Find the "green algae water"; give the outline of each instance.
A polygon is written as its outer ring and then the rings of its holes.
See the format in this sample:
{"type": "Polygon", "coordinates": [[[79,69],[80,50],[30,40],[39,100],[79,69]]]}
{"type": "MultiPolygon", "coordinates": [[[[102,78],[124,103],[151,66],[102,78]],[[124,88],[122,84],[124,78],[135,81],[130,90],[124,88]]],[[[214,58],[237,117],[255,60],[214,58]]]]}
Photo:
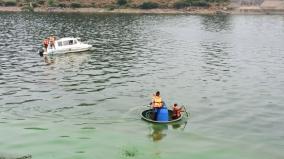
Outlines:
{"type": "Polygon", "coordinates": [[[119,159],[186,159],[190,158],[197,159],[284,159],[284,138],[284,107],[284,17],[275,15],[223,16],[163,15],[99,14],[44,14],[0,13],[0,158],[70,159],[91,159],[96,158],[119,159]],[[140,115],[156,90],[160,91],[163,98],[169,107],[175,102],[187,107],[191,117],[178,123],[169,125],[154,125],[141,120],[140,115]],[[52,33],[60,37],[78,37],[94,46],[93,50],[86,52],[40,57],[37,53],[43,39],[52,33]]]}

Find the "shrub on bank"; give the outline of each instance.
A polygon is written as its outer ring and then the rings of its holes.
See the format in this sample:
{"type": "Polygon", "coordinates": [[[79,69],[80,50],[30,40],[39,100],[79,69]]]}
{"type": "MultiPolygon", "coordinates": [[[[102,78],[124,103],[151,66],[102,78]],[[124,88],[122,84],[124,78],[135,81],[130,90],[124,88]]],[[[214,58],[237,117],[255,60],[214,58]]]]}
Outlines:
{"type": "Polygon", "coordinates": [[[175,3],[174,3],[173,7],[177,9],[180,9],[188,7],[209,7],[210,3],[211,0],[182,0],[180,1],[179,1],[175,3]]]}
{"type": "Polygon", "coordinates": [[[33,6],[31,7],[35,8],[40,6],[38,3],[34,2],[30,4],[33,6]]]}
{"type": "Polygon", "coordinates": [[[56,7],[57,5],[55,1],[56,0],[48,0],[47,3],[48,6],[51,7],[56,7]]]}
{"type": "Polygon", "coordinates": [[[4,1],[4,6],[16,6],[17,5],[16,1],[4,1]]]}
{"type": "Polygon", "coordinates": [[[89,4],[88,3],[82,4],[81,7],[86,8],[96,8],[96,4],[94,2],[89,4]]]}
{"type": "Polygon", "coordinates": [[[96,8],[96,3],[92,2],[94,3],[91,3],[91,7],[96,8]]]}
{"type": "Polygon", "coordinates": [[[34,12],[34,7],[37,7],[39,5],[35,2],[29,2],[31,3],[25,2],[27,3],[20,3],[21,7],[21,10],[27,12],[34,12]]]}
{"type": "Polygon", "coordinates": [[[179,9],[185,8],[188,7],[188,3],[187,3],[183,1],[179,1],[173,4],[174,8],[179,9]]]}
{"type": "Polygon", "coordinates": [[[200,7],[209,7],[209,2],[205,0],[199,0],[195,1],[192,1],[191,5],[193,6],[200,7]]]}
{"type": "Polygon", "coordinates": [[[59,2],[58,7],[63,8],[67,7],[68,6],[64,3],[60,3],[59,2]]]}
{"type": "Polygon", "coordinates": [[[34,8],[28,4],[26,4],[22,6],[21,10],[23,11],[30,12],[34,12],[34,8]]]}
{"type": "Polygon", "coordinates": [[[139,7],[139,8],[144,9],[154,9],[159,7],[159,4],[154,2],[143,2],[139,7]]]}
{"type": "Polygon", "coordinates": [[[117,5],[122,6],[127,4],[127,0],[117,0],[117,5]]]}
{"type": "Polygon", "coordinates": [[[108,5],[106,6],[107,10],[113,11],[112,10],[116,9],[116,6],[114,5],[108,5]]]}
{"type": "Polygon", "coordinates": [[[45,4],[45,0],[39,0],[36,2],[40,5],[44,5],[45,4]]]}
{"type": "Polygon", "coordinates": [[[74,2],[70,4],[70,7],[73,8],[81,8],[82,7],[80,3],[76,2],[74,2]]]}

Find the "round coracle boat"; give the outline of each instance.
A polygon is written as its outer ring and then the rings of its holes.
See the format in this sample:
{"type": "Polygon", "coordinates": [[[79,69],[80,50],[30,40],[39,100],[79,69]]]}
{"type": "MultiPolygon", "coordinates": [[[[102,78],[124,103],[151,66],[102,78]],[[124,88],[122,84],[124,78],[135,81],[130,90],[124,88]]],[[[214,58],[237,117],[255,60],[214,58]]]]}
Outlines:
{"type": "Polygon", "coordinates": [[[173,123],[179,121],[183,118],[183,112],[180,117],[176,118],[173,118],[173,111],[171,110],[165,110],[168,111],[167,114],[167,120],[162,120],[164,121],[158,120],[154,120],[155,116],[155,111],[152,109],[146,109],[148,110],[144,110],[141,114],[142,119],[149,122],[156,123],[173,123]]]}

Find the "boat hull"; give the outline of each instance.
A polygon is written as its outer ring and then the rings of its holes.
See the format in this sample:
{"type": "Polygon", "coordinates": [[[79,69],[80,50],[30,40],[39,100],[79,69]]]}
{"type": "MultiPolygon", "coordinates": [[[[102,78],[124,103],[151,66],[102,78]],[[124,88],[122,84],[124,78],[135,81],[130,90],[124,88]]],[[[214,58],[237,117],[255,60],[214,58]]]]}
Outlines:
{"type": "Polygon", "coordinates": [[[52,48],[48,48],[47,51],[42,54],[61,54],[70,53],[81,52],[90,50],[92,46],[90,45],[85,44],[87,45],[85,46],[76,47],[66,48],[58,49],[54,48],[56,49],[52,48]]]}
{"type": "Polygon", "coordinates": [[[173,112],[172,110],[168,110],[168,116],[169,120],[167,121],[156,121],[152,119],[154,115],[153,113],[154,113],[153,109],[149,109],[144,111],[141,113],[141,118],[146,121],[148,122],[155,123],[173,123],[181,120],[183,116],[183,114],[178,118],[177,119],[173,119],[172,116],[173,112]]]}

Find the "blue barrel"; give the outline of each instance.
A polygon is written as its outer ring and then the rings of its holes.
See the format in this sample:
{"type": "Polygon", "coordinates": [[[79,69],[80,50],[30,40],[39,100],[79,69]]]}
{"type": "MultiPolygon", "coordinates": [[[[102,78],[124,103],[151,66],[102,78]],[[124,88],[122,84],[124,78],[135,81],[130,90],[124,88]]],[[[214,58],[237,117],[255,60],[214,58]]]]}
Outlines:
{"type": "Polygon", "coordinates": [[[168,110],[166,106],[163,106],[163,107],[157,110],[156,117],[157,121],[168,121],[168,110]]]}

